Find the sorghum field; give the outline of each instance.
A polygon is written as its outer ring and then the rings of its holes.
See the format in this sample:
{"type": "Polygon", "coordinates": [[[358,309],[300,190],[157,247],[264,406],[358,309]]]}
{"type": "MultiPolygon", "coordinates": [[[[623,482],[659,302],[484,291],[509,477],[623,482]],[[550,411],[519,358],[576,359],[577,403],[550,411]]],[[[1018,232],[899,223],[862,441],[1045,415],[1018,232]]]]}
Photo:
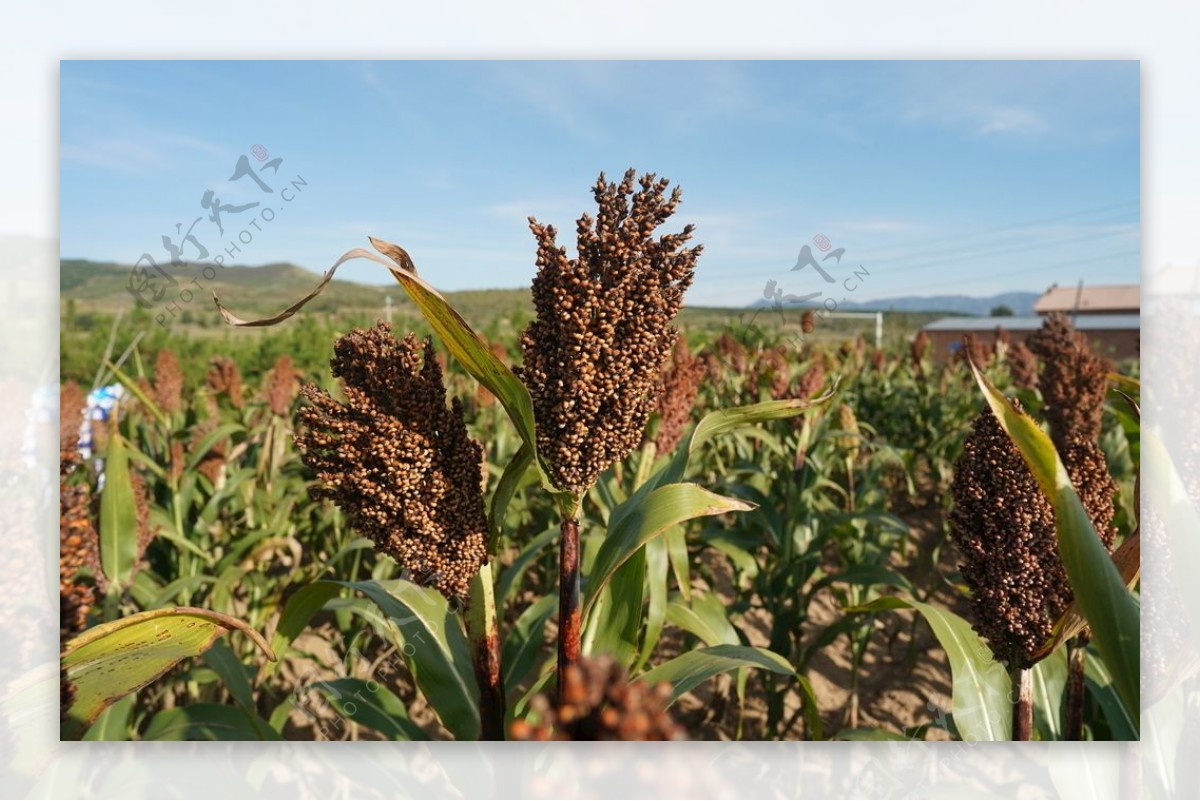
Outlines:
{"type": "MultiPolygon", "coordinates": [[[[952,363],[934,364],[925,337],[890,322],[884,349],[816,315],[726,312],[681,308],[703,252],[667,182],[630,173],[614,184],[600,178],[571,248],[545,222],[531,222],[531,296],[510,308],[440,296],[400,247],[374,239],[368,255],[393,273],[405,298],[390,326],[364,313],[313,305],[249,322],[235,290],[169,331],[136,316],[64,310],[62,328],[61,465],[62,737],[74,739],[293,739],[297,740],[552,739],[1137,739],[1139,365],[1110,363],[1059,317],[1025,343],[966,344],[952,363]],[[105,419],[83,420],[87,391],[116,384],[124,391],[105,419]]],[[[271,313],[299,300],[278,296],[271,313]]]]}

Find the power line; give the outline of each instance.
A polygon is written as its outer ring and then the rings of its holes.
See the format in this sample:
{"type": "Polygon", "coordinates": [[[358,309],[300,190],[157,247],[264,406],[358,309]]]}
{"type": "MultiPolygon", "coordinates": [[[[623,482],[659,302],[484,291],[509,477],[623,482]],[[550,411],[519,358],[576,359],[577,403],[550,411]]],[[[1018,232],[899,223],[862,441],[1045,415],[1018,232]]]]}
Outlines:
{"type": "MultiPolygon", "coordinates": [[[[963,258],[976,258],[988,255],[1002,255],[1009,252],[1017,252],[1126,233],[1125,229],[1065,237],[1045,238],[1034,244],[1023,244],[1015,247],[1003,245],[1005,240],[1011,241],[1013,237],[1005,237],[1001,241],[968,243],[954,248],[946,248],[920,253],[908,253],[898,258],[902,263],[930,256],[941,256],[938,262],[963,258]]],[[[1006,231],[1013,231],[1028,227],[1092,214],[1138,203],[1133,200],[1017,223],[1013,223],[989,229],[916,242],[905,248],[921,247],[944,242],[974,239],[1006,231]]],[[[731,277],[744,278],[777,275],[782,268],[768,272],[762,271],[753,273],[728,271],[702,274],[705,280],[731,277]]],[[[878,262],[889,258],[889,251],[866,251],[864,261],[878,262]]],[[[1101,225],[1119,222],[1125,215],[1089,221],[1088,225],[1101,225]]]]}
{"type": "Polygon", "coordinates": [[[910,243],[905,247],[921,247],[946,242],[972,238],[1059,221],[1076,217],[1084,216],[1127,206],[1140,204],[1139,200],[1129,200],[1106,205],[1023,222],[1006,224],[995,228],[979,230],[971,232],[910,243]]]}
{"type": "Polygon", "coordinates": [[[959,287],[986,281],[999,280],[1010,277],[1052,270],[1084,263],[1093,263],[1100,259],[1141,255],[1137,249],[1118,253],[1111,253],[1097,257],[1088,257],[1039,265],[1034,267],[962,280],[942,282],[914,287],[905,287],[904,292],[911,293],[936,288],[959,287]]]}

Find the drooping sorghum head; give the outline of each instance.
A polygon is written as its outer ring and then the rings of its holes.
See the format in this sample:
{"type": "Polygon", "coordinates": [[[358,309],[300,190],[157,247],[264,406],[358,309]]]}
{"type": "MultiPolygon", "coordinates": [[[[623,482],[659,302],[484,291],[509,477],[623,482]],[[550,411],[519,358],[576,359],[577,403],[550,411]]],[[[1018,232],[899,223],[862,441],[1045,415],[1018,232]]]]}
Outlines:
{"type": "Polygon", "coordinates": [[[950,516],[951,535],[962,556],[961,572],[972,592],[971,603],[974,629],[987,640],[996,657],[1010,666],[1030,667],[1035,661],[1034,653],[1049,638],[1054,623],[1073,598],[1058,551],[1054,512],[1021,455],[989,408],[976,418],[956,466],[952,486],[954,506],[950,516]]]}
{"type": "Polygon", "coordinates": [[[586,214],[577,223],[577,258],[571,260],[556,242],[556,229],[529,219],[538,244],[537,272],[532,288],[537,317],[521,335],[524,363],[518,372],[531,393],[536,421],[538,448],[556,485],[577,495],[592,485],[607,466],[624,457],[639,444],[655,402],[661,365],[676,341],[677,330],[671,325],[693,276],[700,247],[686,248],[693,227],[655,238],[655,230],[675,212],[681,196],[678,188],[666,196],[668,181],[647,173],[637,181],[631,169],[619,184],[607,182],[602,173],[593,190],[599,208],[596,218],[586,214]]]}
{"type": "Polygon", "coordinates": [[[416,582],[434,587],[449,598],[466,597],[470,581],[487,559],[487,535],[482,489],[482,447],[468,435],[458,399],[448,408],[442,374],[430,339],[421,346],[411,334],[401,341],[392,335],[390,325],[381,324],[371,330],[354,330],[337,341],[331,370],[342,382],[346,400],[342,403],[313,385],[304,385],[301,395],[309,403],[297,413],[301,425],[295,437],[305,463],[316,472],[319,484],[312,494],[330,499],[349,514],[355,527],[408,570],[416,582]]]}

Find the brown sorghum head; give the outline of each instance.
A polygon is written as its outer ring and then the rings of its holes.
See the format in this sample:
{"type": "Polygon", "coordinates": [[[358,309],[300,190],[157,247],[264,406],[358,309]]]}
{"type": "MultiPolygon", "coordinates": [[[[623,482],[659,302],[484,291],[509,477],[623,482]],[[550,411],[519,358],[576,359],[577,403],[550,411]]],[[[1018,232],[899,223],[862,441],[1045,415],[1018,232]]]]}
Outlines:
{"type": "Polygon", "coordinates": [[[795,398],[808,399],[813,397],[823,388],[825,380],[825,369],[822,361],[814,360],[811,365],[800,378],[796,385],[795,398]]]}
{"type": "Polygon", "coordinates": [[[1084,335],[1076,331],[1064,314],[1053,314],[1027,341],[1028,348],[1040,358],[1042,366],[1038,384],[1044,399],[1043,414],[1050,426],[1051,438],[1061,453],[1071,441],[1096,441],[1100,434],[1109,365],[1092,351],[1084,335]]]}
{"type": "Polygon", "coordinates": [[[206,385],[214,396],[224,393],[228,395],[230,402],[234,407],[240,409],[244,405],[241,374],[236,362],[228,357],[218,356],[212,358],[209,371],[206,377],[206,385]]]}
{"type": "Polygon", "coordinates": [[[931,345],[930,337],[925,330],[921,330],[916,336],[911,344],[911,353],[913,365],[919,367],[922,361],[926,356],[931,345]]]}
{"type": "Polygon", "coordinates": [[[78,446],[86,401],[83,391],[73,380],[60,387],[60,472],[63,476],[72,471],[79,464],[78,446]]]}
{"type": "Polygon", "coordinates": [[[680,337],[676,345],[671,363],[663,372],[661,379],[662,390],[657,403],[659,425],[654,440],[657,452],[664,453],[672,451],[682,436],[684,429],[690,421],[701,381],[705,372],[705,366],[700,360],[692,355],[684,338],[680,337]]]}
{"type": "Polygon", "coordinates": [[[886,368],[886,357],[884,351],[880,349],[874,349],[871,354],[871,363],[874,370],[880,373],[885,372],[886,368]]]}
{"type": "Polygon", "coordinates": [[[421,346],[412,334],[399,341],[386,323],[367,330],[355,330],[337,340],[331,365],[334,376],[341,379],[346,400],[341,403],[313,385],[305,385],[300,394],[309,403],[297,413],[301,426],[295,438],[304,462],[317,473],[319,484],[313,496],[330,498],[349,515],[355,527],[410,572],[414,582],[434,587],[448,598],[466,597],[470,581],[487,559],[487,539],[482,487],[482,447],[468,435],[458,399],[448,408],[442,374],[430,339],[421,346]]]}
{"type": "Polygon", "coordinates": [[[807,334],[812,333],[815,327],[815,313],[810,309],[806,309],[803,313],[801,319],[801,328],[803,333],[807,334]]]}
{"type": "Polygon", "coordinates": [[[578,494],[592,486],[603,470],[638,446],[654,403],[661,365],[675,342],[678,331],[671,325],[693,276],[700,247],[684,248],[694,228],[654,238],[655,230],[674,213],[681,198],[678,187],[667,197],[668,181],[647,173],[637,183],[631,169],[618,184],[608,183],[602,173],[593,190],[599,208],[596,219],[586,214],[577,223],[577,258],[571,260],[556,242],[556,230],[530,219],[531,228],[538,242],[537,273],[531,288],[537,317],[521,335],[524,364],[518,372],[531,393],[536,421],[538,451],[546,461],[552,479],[559,488],[578,494]]]}
{"type": "Polygon", "coordinates": [[[790,383],[790,370],[784,350],[778,347],[760,349],[754,360],[746,381],[746,393],[751,403],[758,402],[760,398],[760,391],[765,385],[771,398],[776,399],[786,397],[790,383]]]}
{"type": "Polygon", "coordinates": [[[739,374],[744,373],[747,366],[747,355],[745,347],[726,330],[716,341],[716,353],[721,357],[718,361],[718,365],[726,365],[739,374]]]}
{"type": "Polygon", "coordinates": [[[131,480],[135,502],[135,512],[137,527],[136,553],[134,567],[135,573],[143,563],[143,558],[147,549],[160,530],[158,526],[152,526],[149,519],[149,497],[147,485],[141,474],[131,471],[131,480]]]}
{"type": "Polygon", "coordinates": [[[671,696],[671,686],[665,683],[655,686],[640,682],[629,682],[623,669],[610,657],[585,658],[566,669],[564,686],[559,694],[560,704],[554,709],[546,695],[539,694],[530,702],[530,716],[536,721],[518,720],[511,725],[510,734],[513,740],[626,741],[662,741],[686,739],[685,733],[665,712],[671,696]]]}
{"type": "Polygon", "coordinates": [[[99,539],[92,517],[92,497],[89,484],[70,478],[81,462],[78,450],[78,440],[85,407],[85,396],[76,382],[69,382],[60,389],[60,639],[63,643],[84,629],[88,612],[95,600],[93,585],[79,581],[79,572],[85,569],[91,572],[95,584],[103,588],[104,578],[99,566],[99,539]]]}
{"type": "Polygon", "coordinates": [[[85,485],[63,485],[60,489],[60,643],[64,643],[85,629],[88,614],[95,601],[95,589],[93,585],[81,580],[80,572],[85,569],[91,572],[96,585],[103,585],[103,577],[99,568],[98,536],[90,515],[90,493],[85,485]]]}
{"type": "Polygon", "coordinates": [[[1009,346],[1005,355],[1005,359],[1014,384],[1019,388],[1031,389],[1037,387],[1038,377],[1037,371],[1038,369],[1037,360],[1032,351],[1022,342],[1018,342],[1009,346]]]}
{"type": "Polygon", "coordinates": [[[1034,653],[1048,640],[1054,624],[1073,598],[1058,551],[1054,511],[1020,454],[990,409],[985,408],[975,421],[956,466],[952,486],[954,506],[950,516],[951,535],[962,556],[961,572],[971,591],[973,627],[988,642],[996,658],[1010,666],[1029,667],[1035,663],[1034,653]]]}
{"type": "Polygon", "coordinates": [[[962,346],[955,354],[955,360],[964,365],[969,361],[974,363],[977,367],[982,368],[992,361],[993,352],[991,348],[971,334],[966,334],[963,338],[962,346]]]}
{"type": "Polygon", "coordinates": [[[163,348],[157,354],[154,372],[153,397],[155,402],[162,411],[168,414],[176,413],[182,409],[182,395],[184,378],[177,355],[172,350],[163,348]]]}
{"type": "Polygon", "coordinates": [[[1098,444],[1093,441],[1075,441],[1067,444],[1060,454],[1067,472],[1096,531],[1108,550],[1112,550],[1117,531],[1113,522],[1115,517],[1115,497],[1118,491],[1118,485],[1109,472],[1105,456],[1098,444]]]}
{"type": "Polygon", "coordinates": [[[267,406],[271,413],[281,417],[289,414],[292,403],[298,393],[300,383],[299,379],[300,373],[296,369],[291,356],[283,355],[278,357],[265,379],[263,393],[267,406]]]}

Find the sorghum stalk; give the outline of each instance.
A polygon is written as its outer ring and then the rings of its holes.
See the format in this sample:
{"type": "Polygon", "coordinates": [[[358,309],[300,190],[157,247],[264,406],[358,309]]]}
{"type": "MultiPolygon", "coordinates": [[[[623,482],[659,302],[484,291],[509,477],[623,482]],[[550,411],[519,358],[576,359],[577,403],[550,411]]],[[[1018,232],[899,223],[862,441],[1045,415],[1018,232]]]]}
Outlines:
{"type": "Polygon", "coordinates": [[[1068,646],[1068,675],[1066,689],[1064,734],[1066,740],[1073,741],[1082,741],[1084,689],[1085,645],[1076,638],[1068,646]]]}
{"type": "Polygon", "coordinates": [[[481,739],[489,741],[505,740],[504,723],[506,708],[501,661],[500,639],[491,567],[490,562],[482,567],[472,580],[464,618],[468,639],[471,649],[474,672],[480,691],[481,739]]]}
{"type": "Polygon", "coordinates": [[[560,524],[559,603],[559,625],[557,671],[558,688],[564,688],[567,670],[578,663],[581,655],[581,625],[579,559],[580,553],[579,527],[577,519],[571,511],[564,511],[560,524]]]}
{"type": "Polygon", "coordinates": [[[1033,717],[1032,690],[1032,673],[1030,668],[1014,667],[1009,670],[1012,689],[1012,708],[1013,712],[1012,727],[1012,741],[1028,741],[1032,739],[1033,717]]]}

